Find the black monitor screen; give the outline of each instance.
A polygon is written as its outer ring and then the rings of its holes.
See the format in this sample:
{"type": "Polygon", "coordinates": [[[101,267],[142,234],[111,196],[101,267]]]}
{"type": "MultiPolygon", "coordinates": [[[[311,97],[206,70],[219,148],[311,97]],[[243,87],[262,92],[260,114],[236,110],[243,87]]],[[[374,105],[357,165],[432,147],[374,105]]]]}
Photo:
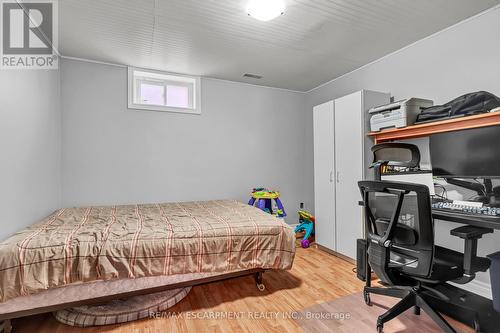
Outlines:
{"type": "Polygon", "coordinates": [[[500,126],[492,126],[437,134],[433,134],[430,139],[430,146],[431,162],[434,176],[464,178],[500,178],[500,126]]]}

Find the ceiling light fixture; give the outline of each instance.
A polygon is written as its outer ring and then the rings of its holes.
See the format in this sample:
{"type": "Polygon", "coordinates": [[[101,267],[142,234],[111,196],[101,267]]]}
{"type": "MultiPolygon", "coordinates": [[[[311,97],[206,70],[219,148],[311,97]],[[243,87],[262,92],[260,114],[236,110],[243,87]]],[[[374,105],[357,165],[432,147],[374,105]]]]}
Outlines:
{"type": "Polygon", "coordinates": [[[286,8],[284,0],[249,0],[246,9],[248,15],[258,20],[263,21],[269,21],[283,14],[286,8]]]}

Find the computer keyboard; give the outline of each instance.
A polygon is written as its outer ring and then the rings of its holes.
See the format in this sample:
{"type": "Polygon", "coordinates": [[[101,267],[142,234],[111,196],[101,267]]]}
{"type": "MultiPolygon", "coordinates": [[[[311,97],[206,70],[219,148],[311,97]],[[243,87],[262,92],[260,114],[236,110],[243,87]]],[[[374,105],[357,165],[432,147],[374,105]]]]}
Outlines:
{"type": "Polygon", "coordinates": [[[494,207],[480,207],[476,205],[468,205],[465,203],[458,203],[442,201],[432,203],[432,208],[437,209],[451,211],[456,211],[461,212],[467,214],[475,214],[485,216],[500,216],[500,208],[494,207]]]}

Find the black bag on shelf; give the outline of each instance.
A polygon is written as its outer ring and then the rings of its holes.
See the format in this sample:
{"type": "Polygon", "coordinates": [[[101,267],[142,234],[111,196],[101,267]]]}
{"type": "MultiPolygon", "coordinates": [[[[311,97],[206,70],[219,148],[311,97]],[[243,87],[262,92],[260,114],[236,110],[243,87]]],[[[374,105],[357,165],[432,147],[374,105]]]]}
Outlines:
{"type": "Polygon", "coordinates": [[[481,91],[463,95],[445,104],[430,107],[423,109],[417,117],[416,123],[428,122],[463,116],[468,116],[482,113],[486,113],[493,109],[500,107],[500,98],[493,94],[485,91],[481,91]]]}

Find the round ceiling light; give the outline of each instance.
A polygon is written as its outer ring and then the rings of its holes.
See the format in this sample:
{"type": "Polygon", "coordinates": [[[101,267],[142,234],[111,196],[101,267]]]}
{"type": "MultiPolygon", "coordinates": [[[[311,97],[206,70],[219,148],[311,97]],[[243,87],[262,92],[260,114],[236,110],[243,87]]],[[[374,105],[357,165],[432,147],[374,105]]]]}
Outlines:
{"type": "Polygon", "coordinates": [[[263,21],[269,21],[283,14],[286,8],[284,0],[249,0],[246,9],[247,13],[252,17],[258,20],[263,21]]]}

